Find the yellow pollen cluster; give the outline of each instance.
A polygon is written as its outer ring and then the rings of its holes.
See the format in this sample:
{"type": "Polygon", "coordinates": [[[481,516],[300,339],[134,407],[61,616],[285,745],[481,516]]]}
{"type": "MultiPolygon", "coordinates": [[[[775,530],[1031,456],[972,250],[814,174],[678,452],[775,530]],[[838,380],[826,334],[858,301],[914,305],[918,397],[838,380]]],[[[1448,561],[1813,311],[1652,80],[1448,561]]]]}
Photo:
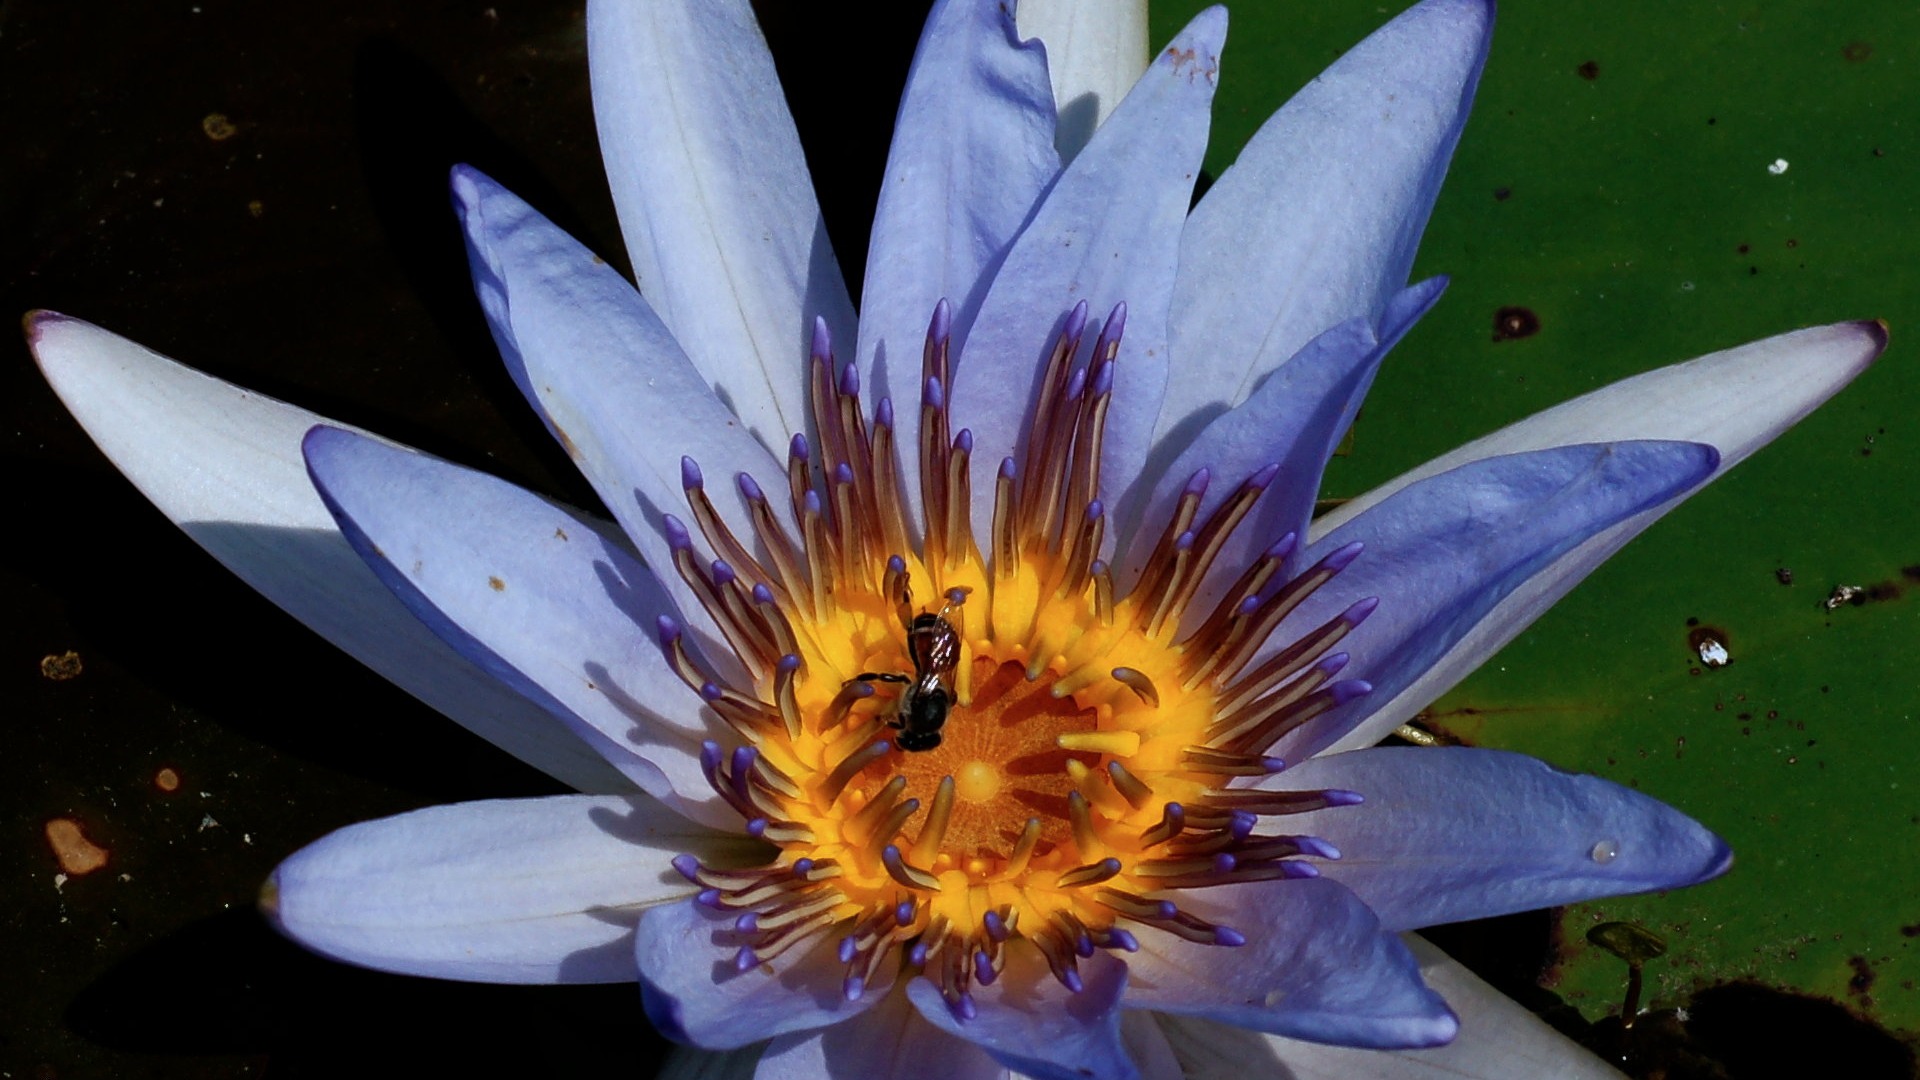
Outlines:
{"type": "Polygon", "coordinates": [[[819,446],[795,438],[787,476],[796,540],[751,478],[738,479],[753,522],[750,541],[728,528],[707,498],[697,466],[685,463],[691,515],[718,559],[703,564],[684,525],[667,521],[677,568],[750,674],[751,685],[726,685],[697,666],[670,625],[662,644],[684,679],[739,737],[735,747],[706,746],[708,780],[775,851],[766,866],[741,871],[682,865],[708,905],[736,913],[742,968],[771,960],[833,931],[852,995],[900,957],[934,977],[958,1009],[972,984],[995,979],[1013,942],[1037,947],[1059,980],[1077,991],[1076,957],[1138,946],[1131,928],[1148,927],[1205,943],[1239,945],[1239,934],[1184,912],[1168,897],[1183,888],[1313,874],[1301,856],[1338,856],[1314,838],[1254,833],[1256,818],[1356,801],[1346,792],[1270,792],[1232,785],[1280,768],[1264,751],[1284,732],[1364,691],[1365,684],[1332,681],[1346,658],[1328,650],[1372,609],[1366,602],[1278,650],[1266,646],[1277,623],[1358,552],[1344,550],[1289,578],[1290,536],[1249,566],[1203,620],[1185,618],[1216,553],[1274,476],[1271,469],[1248,479],[1202,522],[1204,472],[1183,493],[1140,580],[1119,600],[1101,554],[1106,516],[1098,498],[1101,437],[1125,313],[1115,310],[1080,367],[1085,305],[1067,317],[1043,379],[1022,461],[1003,461],[996,477],[992,534],[984,551],[969,528],[971,436],[948,430],[948,313],[942,304],[927,335],[919,429],[921,544],[911,543],[888,402],[866,417],[851,364],[837,371],[823,330],[816,329],[812,394],[819,446]]]}

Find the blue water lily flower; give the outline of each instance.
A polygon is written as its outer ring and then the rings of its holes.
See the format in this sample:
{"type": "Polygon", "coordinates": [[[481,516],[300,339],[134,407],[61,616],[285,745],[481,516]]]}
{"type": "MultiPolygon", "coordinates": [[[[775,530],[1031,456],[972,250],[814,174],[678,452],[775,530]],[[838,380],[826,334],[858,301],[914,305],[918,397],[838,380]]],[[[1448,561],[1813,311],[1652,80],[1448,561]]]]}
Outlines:
{"type": "Polygon", "coordinates": [[[1414,249],[1464,121],[1492,29],[1488,0],[1425,0],[1352,50],[1272,118],[1190,212],[1228,19],[1207,10],[1160,52],[1122,100],[1075,89],[1114,78],[1114,62],[1055,66],[998,0],[936,2],[902,100],[857,315],[829,247],[772,64],[745,2],[595,3],[587,11],[594,94],[605,159],[639,289],[487,176],[462,167],[452,179],[479,297],[514,380],[612,512],[614,523],[203,376],[82,322],[40,313],[29,333],[47,377],[106,452],[167,514],[269,597],[421,698],[585,794],[443,806],[340,830],[286,860],[262,903],[284,933],[323,954],[386,971],[495,982],[639,981],[646,1014],[666,1034],[764,1075],[1155,1076],[1281,1061],[1300,1075],[1541,1075],[1603,1068],[1404,932],[1439,923],[1701,882],[1731,865],[1719,838],[1648,796],[1501,751],[1373,745],[1497,649],[1632,535],[1837,391],[1885,345],[1877,323],[1843,324],[1786,334],[1627,380],[1486,437],[1315,519],[1320,474],[1388,350],[1441,295],[1444,280],[1406,284],[1414,249]]]}

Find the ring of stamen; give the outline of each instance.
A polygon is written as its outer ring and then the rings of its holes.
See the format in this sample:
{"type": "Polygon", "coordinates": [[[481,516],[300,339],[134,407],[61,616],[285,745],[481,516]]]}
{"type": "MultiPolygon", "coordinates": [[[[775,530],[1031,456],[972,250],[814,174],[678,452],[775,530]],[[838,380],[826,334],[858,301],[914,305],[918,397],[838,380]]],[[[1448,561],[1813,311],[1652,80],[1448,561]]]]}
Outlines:
{"type": "Polygon", "coordinates": [[[1023,453],[996,465],[991,535],[983,551],[969,528],[972,435],[949,424],[951,314],[944,301],[934,311],[923,352],[919,435],[920,549],[915,552],[895,455],[893,403],[863,411],[855,365],[837,366],[824,323],[816,323],[811,360],[813,441],[796,434],[789,448],[786,492],[798,533],[789,536],[751,476],[735,478],[750,517],[739,534],[713,507],[697,464],[682,463],[691,520],[715,557],[696,555],[692,529],[668,516],[665,528],[676,571],[712,618],[751,683],[734,686],[698,665],[671,619],[657,628],[670,665],[736,736],[735,747],[706,743],[701,764],[712,787],[776,853],[761,868],[716,870],[686,855],[674,862],[707,906],[733,913],[740,968],[769,963],[822,933],[836,934],[848,997],[858,997],[887,964],[905,962],[935,980],[958,1016],[972,1015],[971,986],[995,981],[1011,947],[1033,947],[1069,991],[1083,986],[1076,964],[1100,949],[1134,951],[1140,926],[1204,944],[1239,946],[1242,934],[1180,909],[1180,889],[1311,876],[1339,852],[1318,837],[1256,832],[1260,819],[1354,804],[1360,796],[1339,790],[1273,792],[1233,786],[1285,767],[1265,751],[1290,730],[1370,690],[1364,681],[1338,678],[1348,658],[1332,648],[1375,608],[1368,599],[1275,650],[1267,641],[1284,618],[1361,553],[1354,544],[1287,578],[1295,537],[1273,542],[1197,622],[1186,615],[1221,549],[1277,474],[1271,467],[1248,478],[1203,520],[1199,510],[1213,477],[1201,469],[1182,490],[1137,584],[1120,598],[1101,552],[1100,447],[1126,320],[1123,304],[1104,321],[1082,360],[1088,321],[1084,302],[1066,315],[1042,376],[1023,453]],[[914,695],[937,689],[952,699],[931,750],[902,750],[914,695]],[[917,618],[923,632],[951,633],[958,657],[930,671],[924,645],[909,644],[917,618]]]}

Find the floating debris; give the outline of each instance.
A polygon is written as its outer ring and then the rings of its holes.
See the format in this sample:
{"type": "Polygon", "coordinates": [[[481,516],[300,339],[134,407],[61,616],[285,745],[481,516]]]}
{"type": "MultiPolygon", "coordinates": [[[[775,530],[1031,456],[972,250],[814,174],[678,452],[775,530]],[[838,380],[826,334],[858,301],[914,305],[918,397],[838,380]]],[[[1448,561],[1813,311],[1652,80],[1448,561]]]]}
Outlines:
{"type": "Polygon", "coordinates": [[[79,876],[94,872],[106,864],[110,852],[87,838],[78,822],[68,818],[57,818],[48,821],[44,828],[46,838],[62,870],[66,875],[79,876]]]}
{"type": "Polygon", "coordinates": [[[1824,603],[1825,609],[1832,611],[1845,604],[1859,601],[1865,590],[1859,585],[1836,585],[1824,603]]]}

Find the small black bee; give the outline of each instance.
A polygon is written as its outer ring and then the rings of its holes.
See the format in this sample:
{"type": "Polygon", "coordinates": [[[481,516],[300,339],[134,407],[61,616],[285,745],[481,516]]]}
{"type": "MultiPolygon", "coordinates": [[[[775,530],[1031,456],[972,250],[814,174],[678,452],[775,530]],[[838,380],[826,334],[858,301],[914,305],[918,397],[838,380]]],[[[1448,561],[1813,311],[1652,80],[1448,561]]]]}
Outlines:
{"type": "Polygon", "coordinates": [[[960,658],[960,642],[956,630],[944,616],[950,605],[963,599],[963,595],[954,596],[941,612],[912,614],[903,577],[899,597],[902,620],[905,628],[907,653],[914,670],[912,674],[863,672],[850,681],[894,683],[904,685],[895,717],[887,723],[900,732],[893,741],[904,752],[930,751],[942,743],[941,731],[954,699],[950,677],[960,658]]]}

